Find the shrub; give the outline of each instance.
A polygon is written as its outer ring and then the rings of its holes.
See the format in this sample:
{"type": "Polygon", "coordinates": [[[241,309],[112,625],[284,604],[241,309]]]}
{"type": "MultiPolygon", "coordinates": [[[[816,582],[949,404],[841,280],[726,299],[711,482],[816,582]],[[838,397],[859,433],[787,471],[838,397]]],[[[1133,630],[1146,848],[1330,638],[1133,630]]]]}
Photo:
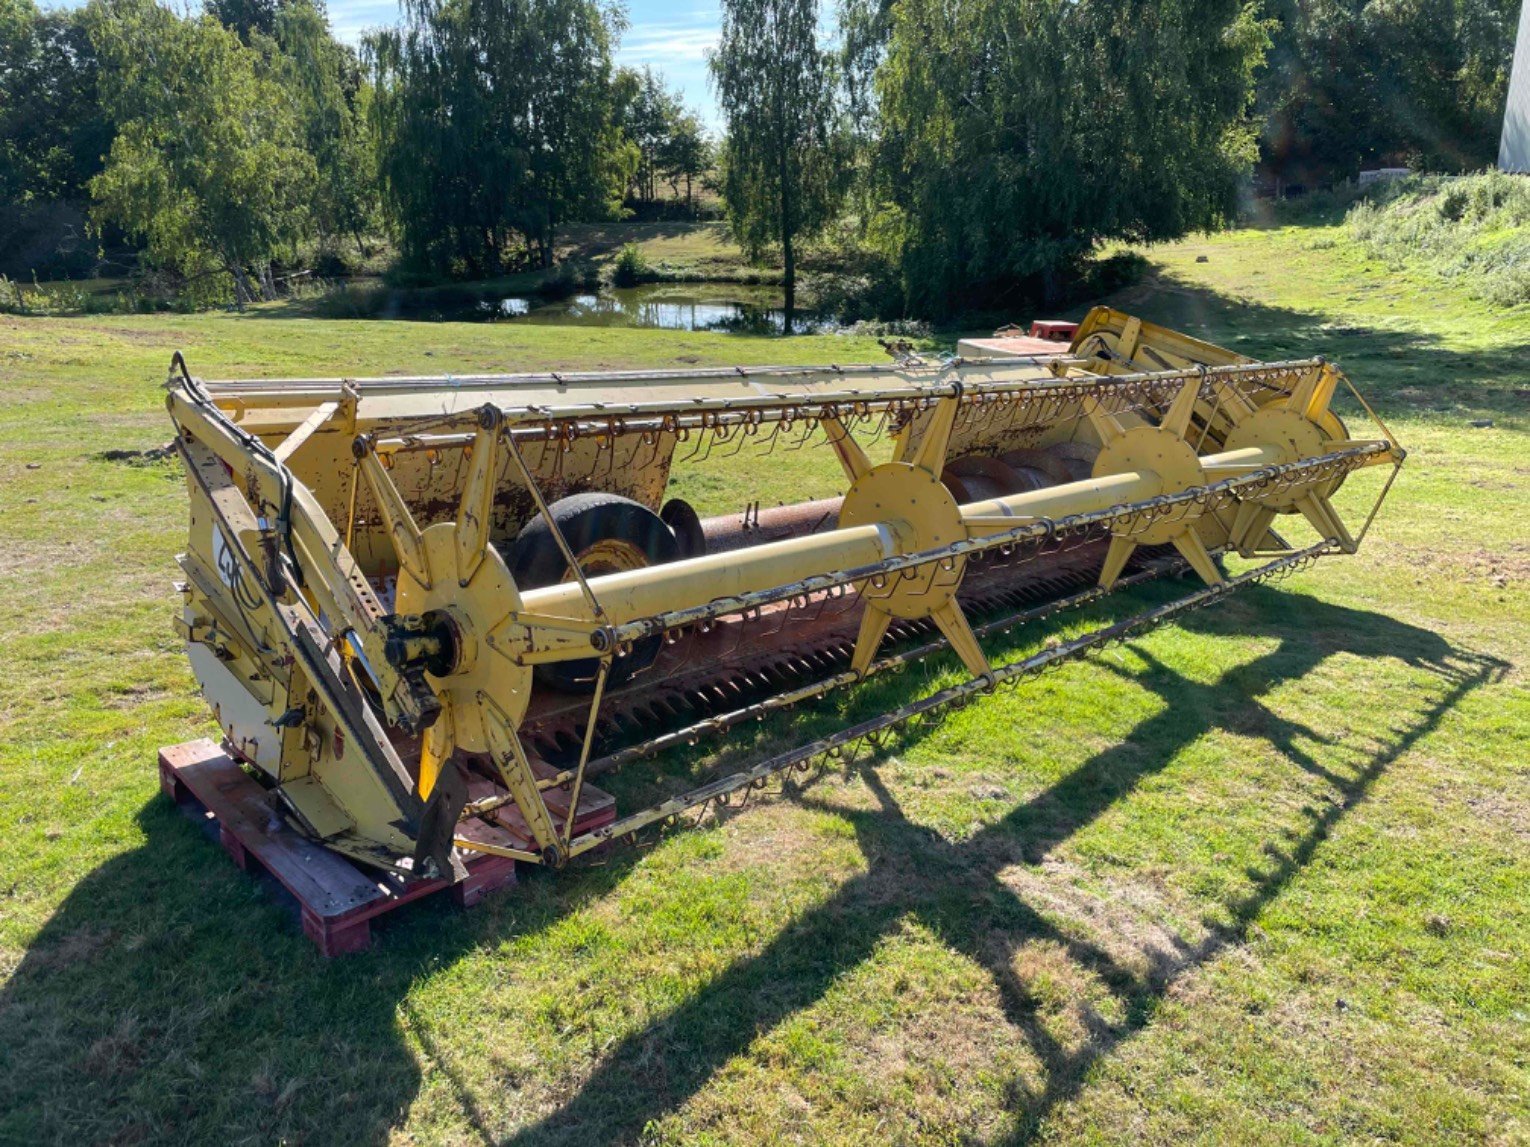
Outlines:
{"type": "Polygon", "coordinates": [[[629,243],[622,247],[614,263],[612,277],[614,285],[621,287],[628,287],[638,285],[653,271],[641,249],[637,244],[629,243]]]}
{"type": "Polygon", "coordinates": [[[1468,294],[1498,306],[1514,306],[1530,302],[1530,180],[1520,176],[1491,172],[1465,176],[1420,176],[1383,186],[1353,207],[1346,218],[1347,233],[1369,253],[1395,267],[1417,269],[1460,284],[1468,294]]]}
{"type": "Polygon", "coordinates": [[[42,284],[35,277],[29,288],[0,274],[0,312],[40,315],[78,314],[87,312],[91,299],[89,292],[80,284],[66,280],[55,283],[42,284]]]}
{"type": "Polygon", "coordinates": [[[316,276],[327,279],[342,278],[355,273],[357,269],[346,253],[337,248],[330,247],[319,250],[313,260],[313,270],[316,276]]]}
{"type": "Polygon", "coordinates": [[[535,288],[536,293],[547,299],[563,299],[578,293],[597,289],[599,285],[599,275],[595,268],[587,264],[575,263],[561,263],[547,272],[535,288]]]}

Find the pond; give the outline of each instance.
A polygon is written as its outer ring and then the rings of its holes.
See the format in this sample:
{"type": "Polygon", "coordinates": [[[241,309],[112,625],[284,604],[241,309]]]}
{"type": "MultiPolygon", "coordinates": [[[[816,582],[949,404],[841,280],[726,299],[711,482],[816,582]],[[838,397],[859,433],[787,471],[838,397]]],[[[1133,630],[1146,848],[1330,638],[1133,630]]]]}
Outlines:
{"type": "MultiPolygon", "coordinates": [[[[780,334],[784,327],[784,297],[779,287],[735,284],[650,284],[627,288],[605,288],[554,300],[530,294],[478,302],[478,317],[494,321],[555,325],[647,328],[693,331],[723,331],[748,334],[780,334]]],[[[812,333],[832,330],[834,325],[799,306],[793,324],[794,333],[812,333]]]]}

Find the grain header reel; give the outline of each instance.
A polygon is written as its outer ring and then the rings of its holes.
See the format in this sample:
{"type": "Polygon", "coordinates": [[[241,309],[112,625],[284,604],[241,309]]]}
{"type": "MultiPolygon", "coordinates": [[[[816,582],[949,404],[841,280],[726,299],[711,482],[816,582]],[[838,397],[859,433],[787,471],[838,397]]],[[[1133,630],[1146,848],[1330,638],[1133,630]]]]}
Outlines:
{"type": "Polygon", "coordinates": [[[1242,587],[1358,546],[1405,453],[1379,421],[1373,437],[1353,438],[1330,406],[1344,376],[1320,358],[1262,364],[1107,309],[1093,311],[1070,346],[1021,358],[928,362],[910,354],[887,366],[206,383],[174,362],[167,393],[192,505],[179,631],[228,746],[300,831],[351,859],[407,878],[461,875],[463,855],[477,851],[555,867],[614,840],[807,765],[1242,587]],[[966,669],[966,680],[878,717],[746,765],[649,808],[594,815],[596,777],[950,649],[966,669]],[[765,465],[778,452],[817,451],[841,476],[843,495],[705,518],[668,492],[672,467],[765,465]],[[1179,598],[1019,660],[995,665],[982,639],[1128,586],[1179,571],[1199,584],[1179,598]],[[1331,499],[1353,470],[1392,467],[1368,518],[1346,523],[1331,499]],[[1313,540],[1287,542],[1291,522],[1313,540]]]}

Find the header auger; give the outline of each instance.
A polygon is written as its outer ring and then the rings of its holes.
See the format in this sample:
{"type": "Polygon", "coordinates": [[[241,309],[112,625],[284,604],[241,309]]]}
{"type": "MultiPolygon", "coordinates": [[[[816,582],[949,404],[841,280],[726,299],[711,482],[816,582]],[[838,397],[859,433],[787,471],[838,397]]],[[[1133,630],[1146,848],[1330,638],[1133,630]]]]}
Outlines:
{"type": "Polygon", "coordinates": [[[167,386],[192,505],[181,628],[194,670],[233,754],[269,787],[300,831],[350,858],[409,877],[462,872],[459,849],[557,866],[600,845],[867,741],[1128,633],[1327,555],[1354,552],[1376,511],[1352,528],[1330,499],[1352,471],[1374,465],[1400,467],[1405,452],[1378,420],[1375,437],[1353,438],[1330,407],[1344,376],[1321,358],[1262,364],[1103,308],[1058,352],[1011,359],[898,360],[894,365],[589,374],[211,383],[193,379],[178,356],[167,386]],[[586,817],[594,777],[950,648],[968,673],[965,682],[614,820],[586,817]],[[672,466],[814,448],[841,471],[844,496],[705,519],[666,492],[672,466]],[[1202,584],[1182,597],[1017,661],[993,664],[984,637],[1185,568],[1202,584]],[[1313,540],[1288,543],[1283,521],[1305,522],[1313,540]]]}

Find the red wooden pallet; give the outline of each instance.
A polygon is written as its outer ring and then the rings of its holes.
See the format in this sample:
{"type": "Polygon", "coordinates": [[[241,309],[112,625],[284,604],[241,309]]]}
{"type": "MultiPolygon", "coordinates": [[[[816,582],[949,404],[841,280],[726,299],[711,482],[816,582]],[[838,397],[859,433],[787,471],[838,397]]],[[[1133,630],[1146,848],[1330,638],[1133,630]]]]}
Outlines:
{"type": "MultiPolygon", "coordinates": [[[[370,920],[407,903],[449,888],[458,904],[468,908],[492,891],[515,884],[515,860],[478,853],[462,853],[468,877],[454,884],[441,879],[400,882],[356,864],[304,837],[274,811],[267,791],[219,746],[207,738],[163,748],[158,756],[161,787],[189,816],[216,824],[220,843],[242,870],[263,870],[281,884],[298,903],[304,932],[326,957],[365,950],[370,945],[370,920]]],[[[614,797],[587,785],[581,794],[576,833],[598,827],[615,819],[614,797]]],[[[513,830],[516,821],[508,810],[498,826],[464,826],[464,835],[525,847],[513,830]]],[[[560,809],[553,815],[567,815],[566,795],[560,809]]]]}

